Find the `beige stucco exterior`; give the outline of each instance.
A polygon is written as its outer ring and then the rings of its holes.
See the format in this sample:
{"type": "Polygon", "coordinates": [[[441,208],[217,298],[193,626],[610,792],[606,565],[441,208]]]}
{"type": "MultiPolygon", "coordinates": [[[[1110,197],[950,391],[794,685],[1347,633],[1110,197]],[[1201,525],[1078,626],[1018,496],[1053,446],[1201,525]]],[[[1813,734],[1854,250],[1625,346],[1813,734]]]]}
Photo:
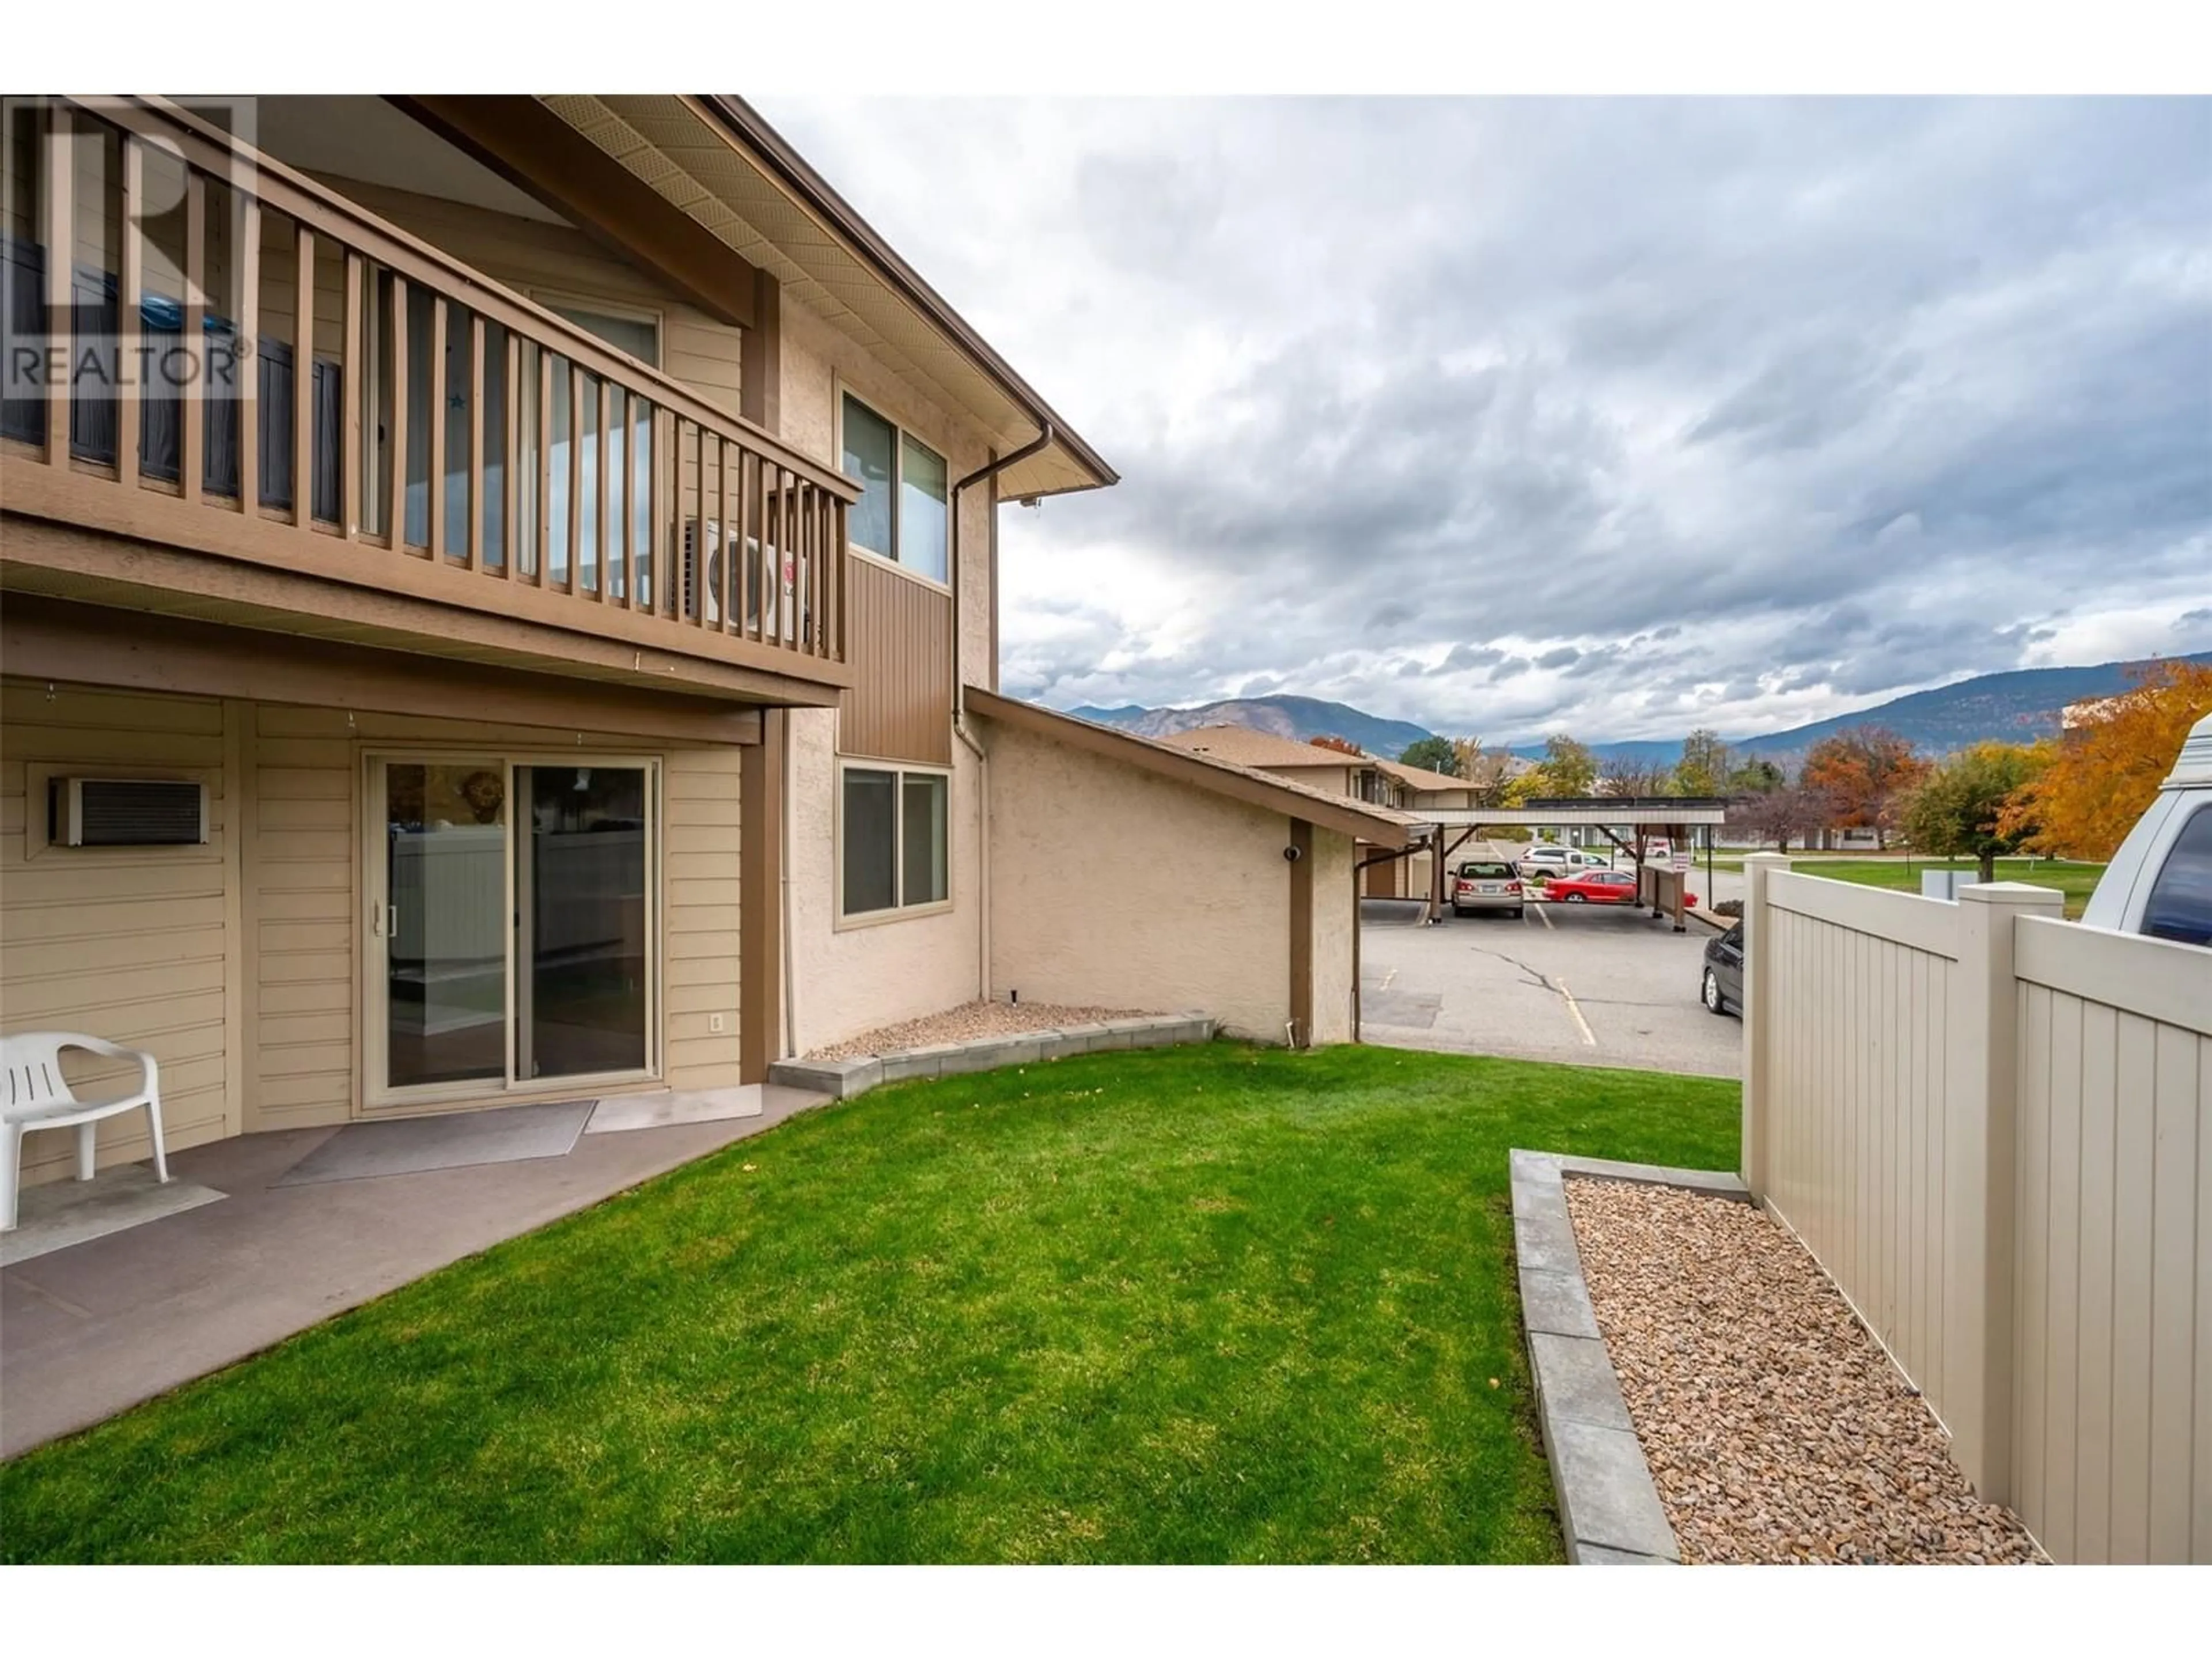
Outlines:
{"type": "MultiPolygon", "coordinates": [[[[991,721],[992,970],[995,991],[1030,1000],[1212,1013],[1228,1035],[1281,1043],[1291,1016],[1288,915],[1290,821],[1285,815],[1213,794],[1037,735],[991,721]]],[[[1317,830],[1314,845],[1316,1035],[1333,1041],[1350,1036],[1350,838],[1317,830]]]]}

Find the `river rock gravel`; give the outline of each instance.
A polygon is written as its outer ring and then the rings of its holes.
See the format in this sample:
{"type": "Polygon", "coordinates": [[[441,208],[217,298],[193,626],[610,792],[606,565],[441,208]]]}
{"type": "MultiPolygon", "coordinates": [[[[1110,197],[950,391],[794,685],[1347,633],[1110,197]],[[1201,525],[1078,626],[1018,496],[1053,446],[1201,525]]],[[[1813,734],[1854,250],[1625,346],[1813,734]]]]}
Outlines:
{"type": "Polygon", "coordinates": [[[805,1058],[819,1060],[841,1060],[939,1044],[963,1042],[1114,1020],[1145,1017],[1146,1011],[1037,1003],[1023,1004],[973,1001],[938,1013],[864,1032],[848,1040],[813,1051],[805,1058]]]}
{"type": "Polygon", "coordinates": [[[1662,1188],[1572,1177],[1564,1186],[1591,1300],[1633,1422],[1685,1563],[2027,1563],[2045,1559],[2009,1510],[1976,1500],[1935,1419],[1801,1243],[1753,1206],[1662,1188]]]}

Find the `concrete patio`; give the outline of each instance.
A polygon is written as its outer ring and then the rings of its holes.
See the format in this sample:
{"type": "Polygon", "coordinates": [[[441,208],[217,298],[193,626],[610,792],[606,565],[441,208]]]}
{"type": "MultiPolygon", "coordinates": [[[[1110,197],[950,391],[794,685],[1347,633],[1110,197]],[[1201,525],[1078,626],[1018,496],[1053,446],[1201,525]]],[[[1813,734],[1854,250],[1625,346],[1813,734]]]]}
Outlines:
{"type": "Polygon", "coordinates": [[[769,1127],[823,1099],[817,1094],[769,1085],[759,1115],[583,1134],[566,1155],[304,1185],[276,1184],[340,1129],[321,1128],[245,1136],[172,1155],[172,1176],[223,1194],[218,1200],[0,1268],[0,1457],[12,1457],[244,1358],[422,1275],[769,1127]]]}

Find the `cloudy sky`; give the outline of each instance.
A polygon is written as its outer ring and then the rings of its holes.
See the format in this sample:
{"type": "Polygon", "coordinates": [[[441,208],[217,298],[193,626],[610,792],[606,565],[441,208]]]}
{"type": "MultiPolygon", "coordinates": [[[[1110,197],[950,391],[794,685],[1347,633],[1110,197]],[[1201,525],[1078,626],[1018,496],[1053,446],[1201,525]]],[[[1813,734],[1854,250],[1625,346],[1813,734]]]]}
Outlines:
{"type": "Polygon", "coordinates": [[[1060,708],[1297,691],[1498,742],[1564,728],[1590,739],[1773,731],[1971,673],[2212,647],[2212,100],[829,100],[763,99],[764,112],[1123,474],[1119,487],[1004,514],[1004,687],[1060,708]]]}

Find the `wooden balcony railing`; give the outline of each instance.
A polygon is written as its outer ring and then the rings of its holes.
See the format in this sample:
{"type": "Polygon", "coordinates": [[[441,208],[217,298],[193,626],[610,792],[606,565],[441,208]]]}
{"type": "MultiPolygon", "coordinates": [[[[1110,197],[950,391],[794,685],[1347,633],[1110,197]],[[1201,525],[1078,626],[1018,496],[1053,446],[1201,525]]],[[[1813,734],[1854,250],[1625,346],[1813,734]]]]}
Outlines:
{"type": "Polygon", "coordinates": [[[672,379],[157,98],[57,99],[35,111],[36,235],[6,235],[3,322],[11,368],[0,407],[9,508],[349,583],[832,684],[845,683],[846,521],[855,486],[672,379]]]}

